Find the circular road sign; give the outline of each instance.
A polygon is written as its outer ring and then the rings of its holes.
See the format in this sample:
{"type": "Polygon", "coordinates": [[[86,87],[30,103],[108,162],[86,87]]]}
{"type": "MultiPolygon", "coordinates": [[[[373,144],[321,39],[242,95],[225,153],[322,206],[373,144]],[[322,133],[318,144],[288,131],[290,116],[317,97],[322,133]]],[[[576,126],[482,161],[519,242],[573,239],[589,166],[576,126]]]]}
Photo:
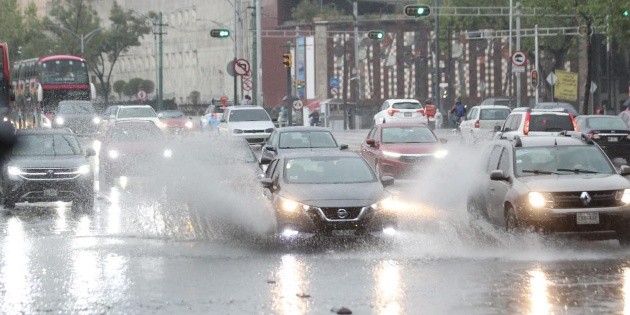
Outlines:
{"type": "Polygon", "coordinates": [[[524,66],[527,61],[527,57],[525,53],[521,51],[514,51],[511,58],[512,63],[516,66],[524,66]]]}
{"type": "Polygon", "coordinates": [[[292,104],[293,109],[298,111],[302,109],[303,105],[302,101],[300,100],[295,100],[292,104]]]}
{"type": "Polygon", "coordinates": [[[243,90],[247,91],[251,91],[253,86],[253,84],[250,78],[244,78],[242,82],[242,86],[243,90]]]}
{"type": "Polygon", "coordinates": [[[141,90],[139,91],[138,91],[136,96],[137,96],[138,99],[143,101],[146,100],[147,96],[147,93],[145,91],[141,90]]]}
{"type": "Polygon", "coordinates": [[[248,75],[250,71],[250,65],[248,61],[244,59],[237,59],[239,60],[235,60],[233,65],[234,69],[234,73],[237,75],[244,76],[248,75]]]}

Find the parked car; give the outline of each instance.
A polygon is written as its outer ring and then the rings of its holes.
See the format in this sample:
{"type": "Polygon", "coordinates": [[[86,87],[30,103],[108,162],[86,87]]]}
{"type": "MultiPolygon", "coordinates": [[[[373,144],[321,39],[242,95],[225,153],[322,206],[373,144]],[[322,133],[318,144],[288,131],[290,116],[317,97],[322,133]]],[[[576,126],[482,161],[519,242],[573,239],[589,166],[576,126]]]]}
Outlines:
{"type": "Polygon", "coordinates": [[[606,115],[580,115],[576,119],[578,130],[588,135],[591,139],[597,143],[613,162],[617,165],[627,164],[630,160],[630,129],[622,118],[618,116],[606,115]]]}
{"type": "Polygon", "coordinates": [[[168,166],[167,162],[171,159],[173,152],[169,147],[164,132],[152,122],[144,120],[124,120],[114,122],[101,139],[101,150],[99,156],[99,167],[100,183],[107,187],[115,185],[117,180],[120,176],[131,177],[153,177],[157,171],[168,166]]]}
{"type": "Polygon", "coordinates": [[[276,128],[271,134],[261,151],[261,163],[267,164],[277,155],[298,151],[303,151],[344,150],[348,148],[348,145],[338,143],[330,129],[323,127],[311,126],[293,126],[287,127],[276,128]]]}
{"type": "Polygon", "coordinates": [[[415,99],[387,99],[383,103],[379,112],[374,115],[374,125],[393,122],[416,122],[429,124],[427,118],[424,114],[424,109],[421,103],[415,99]]]}
{"type": "Polygon", "coordinates": [[[160,122],[160,127],[166,132],[170,134],[178,134],[187,133],[194,130],[194,124],[191,117],[187,117],[183,111],[179,110],[164,110],[157,113],[157,116],[160,122]]]}
{"type": "Polygon", "coordinates": [[[535,231],[573,233],[590,237],[607,238],[617,238],[623,244],[630,244],[630,182],[621,175],[630,175],[630,167],[622,166],[619,174],[598,145],[581,133],[573,132],[564,132],[557,136],[521,137],[517,136],[512,140],[497,140],[489,142],[485,148],[479,169],[484,175],[470,191],[467,198],[468,210],[472,216],[484,218],[490,222],[509,231],[521,231],[527,229],[535,231]]]}
{"type": "Polygon", "coordinates": [[[63,201],[72,203],[72,209],[92,212],[94,201],[94,176],[88,158],[95,155],[94,149],[88,148],[83,150],[75,136],[69,129],[62,128],[60,129],[21,129],[16,132],[17,141],[11,152],[3,163],[0,183],[5,209],[15,209],[16,203],[27,202],[31,203],[63,201]]]}
{"type": "Polygon", "coordinates": [[[361,145],[361,154],[375,171],[378,177],[387,176],[391,176],[397,178],[402,178],[411,176],[417,173],[428,162],[445,157],[448,152],[441,146],[447,139],[438,139],[431,129],[424,124],[414,123],[388,123],[374,126],[369,132],[365,140],[361,145]]]}
{"type": "Polygon", "coordinates": [[[264,193],[272,204],[276,216],[277,232],[286,237],[305,235],[340,236],[357,236],[366,235],[372,232],[383,232],[397,227],[397,214],[395,206],[384,187],[393,183],[394,178],[386,176],[379,180],[364,159],[355,152],[337,151],[291,153],[278,156],[271,162],[261,182],[264,188],[264,193]]]}
{"type": "Polygon", "coordinates": [[[218,124],[221,119],[222,119],[224,110],[227,106],[223,106],[219,104],[210,104],[206,109],[200,119],[200,123],[202,130],[206,130],[211,127],[211,123],[218,124]]]}
{"type": "Polygon", "coordinates": [[[520,107],[512,110],[501,127],[495,130],[499,131],[495,134],[495,138],[500,138],[513,137],[514,135],[525,136],[556,135],[563,131],[575,131],[577,128],[575,117],[570,113],[563,109],[534,109],[527,107],[520,107]]]}
{"type": "Polygon", "coordinates": [[[238,105],[226,107],[223,115],[218,126],[218,130],[219,134],[240,137],[245,139],[251,144],[257,144],[261,145],[266,142],[275,126],[266,110],[260,106],[250,105],[238,105]]]}
{"type": "Polygon", "coordinates": [[[511,111],[511,107],[500,105],[477,105],[469,109],[467,114],[459,126],[462,136],[466,138],[475,141],[484,138],[491,139],[495,129],[504,123],[511,111]]]}
{"type": "Polygon", "coordinates": [[[541,102],[536,104],[533,108],[536,109],[558,109],[558,108],[566,110],[567,112],[571,114],[575,117],[579,116],[580,114],[572,104],[563,102],[541,102]]]}
{"type": "Polygon", "coordinates": [[[61,128],[63,127],[71,129],[75,134],[82,135],[93,135],[98,134],[100,130],[101,118],[97,112],[92,102],[88,101],[72,100],[67,100],[63,101],[60,101],[58,107],[54,120],[52,122],[52,126],[56,128],[61,128]]]}

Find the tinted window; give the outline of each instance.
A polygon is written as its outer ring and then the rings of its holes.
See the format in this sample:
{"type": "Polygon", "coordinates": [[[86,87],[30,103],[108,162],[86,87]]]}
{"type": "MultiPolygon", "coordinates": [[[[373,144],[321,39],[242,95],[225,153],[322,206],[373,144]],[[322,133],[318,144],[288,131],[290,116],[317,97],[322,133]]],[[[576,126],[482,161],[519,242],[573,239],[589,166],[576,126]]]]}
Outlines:
{"type": "Polygon", "coordinates": [[[566,114],[562,115],[554,114],[532,114],[530,118],[529,127],[529,131],[554,131],[571,130],[575,130],[572,122],[570,116],[566,114]]]}
{"type": "Polygon", "coordinates": [[[588,119],[588,124],[591,129],[600,130],[606,129],[615,130],[628,130],[628,125],[624,122],[622,118],[618,117],[592,117],[588,119]]]}
{"type": "Polygon", "coordinates": [[[251,121],[270,121],[269,115],[267,113],[264,109],[252,109],[248,110],[230,110],[229,115],[228,121],[232,122],[251,121]]]}
{"type": "Polygon", "coordinates": [[[382,129],[381,136],[383,143],[433,143],[437,142],[437,139],[433,133],[428,128],[424,127],[388,127],[382,129]]]}
{"type": "Polygon", "coordinates": [[[306,132],[284,132],[279,134],[279,148],[333,148],[337,147],[337,145],[333,138],[332,133],[325,131],[310,131],[306,132]]]}
{"type": "Polygon", "coordinates": [[[284,177],[287,182],[292,183],[349,183],[372,182],[377,181],[370,167],[361,157],[311,157],[309,158],[302,158],[288,159],[285,163],[284,177]]]}
{"type": "Polygon", "coordinates": [[[517,114],[512,116],[513,118],[509,126],[510,130],[514,131],[519,129],[521,121],[523,114],[517,114]]]}
{"type": "Polygon", "coordinates": [[[153,109],[149,107],[132,107],[124,108],[126,107],[121,107],[118,112],[117,118],[139,118],[156,117],[156,115],[153,109]]]}
{"type": "Polygon", "coordinates": [[[92,103],[88,102],[82,103],[68,103],[60,102],[59,105],[58,113],[63,114],[76,114],[95,113],[96,111],[92,103]]]}
{"type": "Polygon", "coordinates": [[[397,109],[421,109],[421,107],[420,103],[412,102],[397,102],[392,105],[392,108],[397,109]]]}
{"type": "Polygon", "coordinates": [[[72,135],[20,135],[17,144],[13,150],[13,156],[44,156],[67,155],[79,155],[83,153],[76,138],[72,135]]]}
{"type": "Polygon", "coordinates": [[[508,109],[496,109],[492,108],[494,109],[482,109],[480,115],[480,120],[503,120],[507,118],[511,111],[508,109]]]}

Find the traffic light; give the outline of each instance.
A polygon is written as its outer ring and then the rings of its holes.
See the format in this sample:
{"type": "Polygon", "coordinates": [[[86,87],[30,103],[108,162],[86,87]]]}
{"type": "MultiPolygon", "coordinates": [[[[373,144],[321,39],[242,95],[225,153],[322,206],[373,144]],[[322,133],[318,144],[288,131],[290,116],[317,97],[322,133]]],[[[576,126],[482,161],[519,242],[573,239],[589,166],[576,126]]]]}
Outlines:
{"type": "Polygon", "coordinates": [[[302,80],[296,80],[296,85],[297,89],[302,89],[304,86],[304,81],[302,80]]]}
{"type": "Polygon", "coordinates": [[[229,36],[230,35],[230,31],[227,29],[211,29],[210,32],[210,36],[212,37],[221,38],[225,38],[229,36]]]}
{"type": "Polygon", "coordinates": [[[404,11],[405,15],[410,16],[416,17],[429,16],[431,11],[430,7],[426,5],[409,5],[405,6],[404,11]]]}
{"type": "Polygon", "coordinates": [[[373,30],[368,32],[368,38],[374,40],[382,40],[384,37],[384,32],[379,30],[373,30]]]}
{"type": "Polygon", "coordinates": [[[630,17],[630,9],[627,9],[622,12],[622,16],[627,18],[630,17]]]}
{"type": "Polygon", "coordinates": [[[292,64],[291,58],[291,54],[290,53],[286,53],[284,54],[283,55],[283,63],[285,67],[290,68],[292,64]]]}
{"type": "Polygon", "coordinates": [[[539,84],[538,75],[538,71],[535,69],[531,71],[531,84],[533,88],[537,88],[539,84]]]}

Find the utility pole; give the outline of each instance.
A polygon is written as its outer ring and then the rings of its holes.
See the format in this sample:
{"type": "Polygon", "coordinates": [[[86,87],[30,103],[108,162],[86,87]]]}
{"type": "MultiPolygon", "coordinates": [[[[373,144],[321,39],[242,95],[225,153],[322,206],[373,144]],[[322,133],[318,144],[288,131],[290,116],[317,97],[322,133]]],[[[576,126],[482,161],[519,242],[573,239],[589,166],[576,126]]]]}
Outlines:
{"type": "Polygon", "coordinates": [[[260,106],[264,104],[262,92],[262,77],[260,69],[259,70],[262,60],[262,54],[261,43],[262,39],[261,32],[262,27],[261,26],[261,0],[255,0],[256,28],[256,36],[255,51],[256,49],[255,62],[256,66],[254,67],[255,75],[255,84],[256,92],[254,97],[254,103],[260,106]]]}
{"type": "MultiPolygon", "coordinates": [[[[519,52],[521,48],[521,40],[520,42],[521,36],[520,30],[521,26],[520,7],[520,2],[517,2],[516,15],[516,48],[519,52]]],[[[521,105],[521,91],[522,87],[521,85],[522,73],[518,72],[516,74],[515,72],[516,78],[516,107],[520,107],[521,105]]]]}
{"type": "Polygon", "coordinates": [[[435,0],[435,60],[435,70],[434,91],[434,96],[436,103],[435,103],[439,111],[442,112],[446,109],[443,109],[441,104],[440,89],[439,85],[441,80],[440,77],[440,49],[439,44],[440,40],[439,33],[439,14],[440,0],[435,0]]]}
{"type": "Polygon", "coordinates": [[[158,57],[158,92],[157,107],[158,111],[163,110],[163,35],[167,33],[163,30],[163,26],[169,26],[163,23],[163,13],[159,12],[158,20],[157,24],[158,25],[154,24],[154,34],[158,36],[158,44],[159,48],[158,57]]]}
{"type": "Polygon", "coordinates": [[[359,102],[362,96],[361,83],[359,67],[359,60],[358,56],[359,46],[358,20],[358,0],[353,0],[353,6],[354,28],[353,32],[354,34],[354,65],[355,71],[354,76],[356,81],[357,91],[355,107],[359,102]]]}

